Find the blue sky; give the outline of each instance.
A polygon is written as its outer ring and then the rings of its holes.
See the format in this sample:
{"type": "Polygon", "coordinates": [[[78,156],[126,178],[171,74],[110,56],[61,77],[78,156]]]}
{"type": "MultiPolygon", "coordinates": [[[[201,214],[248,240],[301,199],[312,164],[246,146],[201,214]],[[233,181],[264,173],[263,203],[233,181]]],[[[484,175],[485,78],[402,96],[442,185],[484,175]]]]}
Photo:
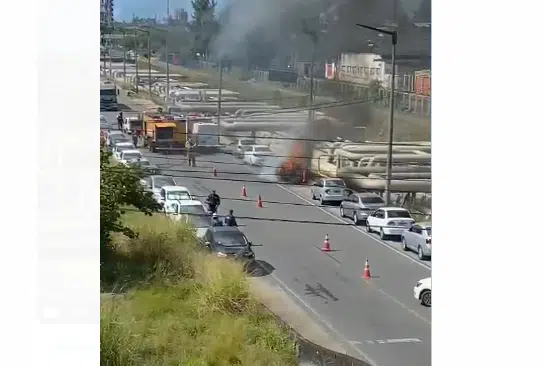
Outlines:
{"type": "MultiPolygon", "coordinates": [[[[114,0],[114,18],[117,20],[126,21],[130,21],[133,15],[144,18],[154,17],[156,13],[159,20],[166,16],[166,0],[114,0]]],[[[187,10],[191,13],[191,0],[170,0],[170,4],[171,14],[175,8],[183,8],[187,10]]],[[[228,2],[230,0],[217,0],[218,4],[221,5],[228,2]]]]}

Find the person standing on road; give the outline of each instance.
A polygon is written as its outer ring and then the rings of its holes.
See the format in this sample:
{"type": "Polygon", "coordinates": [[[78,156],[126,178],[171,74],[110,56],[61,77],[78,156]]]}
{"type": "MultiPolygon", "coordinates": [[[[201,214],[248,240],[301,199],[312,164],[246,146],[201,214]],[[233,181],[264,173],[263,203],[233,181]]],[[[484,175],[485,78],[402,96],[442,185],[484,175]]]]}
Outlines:
{"type": "Polygon", "coordinates": [[[118,128],[119,130],[123,130],[123,114],[124,113],[120,112],[117,117],[118,128]]]}
{"type": "Polygon", "coordinates": [[[190,166],[196,167],[195,150],[195,145],[191,139],[192,138],[188,138],[187,142],[186,140],[186,144],[188,163],[190,167],[192,167],[190,166]]]}
{"type": "Polygon", "coordinates": [[[136,148],[138,147],[138,141],[139,139],[136,131],[134,131],[132,135],[132,137],[133,143],[136,148]]]}

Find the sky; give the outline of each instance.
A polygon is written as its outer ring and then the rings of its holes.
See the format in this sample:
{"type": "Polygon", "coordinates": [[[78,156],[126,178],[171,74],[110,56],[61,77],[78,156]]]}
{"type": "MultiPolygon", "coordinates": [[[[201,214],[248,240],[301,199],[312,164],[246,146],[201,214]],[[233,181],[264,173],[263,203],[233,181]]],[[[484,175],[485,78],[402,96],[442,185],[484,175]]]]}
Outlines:
{"type": "MultiPolygon", "coordinates": [[[[159,20],[166,17],[167,7],[167,0],[114,0],[114,19],[122,21],[128,21],[132,20],[133,14],[138,17],[145,18],[154,18],[156,13],[159,20]]],[[[171,14],[178,8],[185,8],[191,14],[191,0],[170,0],[169,3],[171,14]]],[[[219,0],[217,1],[220,6],[229,1],[230,0],[219,0]]]]}

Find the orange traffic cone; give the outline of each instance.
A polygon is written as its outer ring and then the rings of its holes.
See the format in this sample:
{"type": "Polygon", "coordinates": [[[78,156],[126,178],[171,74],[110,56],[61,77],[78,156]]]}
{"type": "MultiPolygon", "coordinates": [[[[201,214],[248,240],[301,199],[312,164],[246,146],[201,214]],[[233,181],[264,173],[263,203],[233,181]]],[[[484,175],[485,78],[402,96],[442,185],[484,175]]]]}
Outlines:
{"type": "Polygon", "coordinates": [[[324,247],[323,245],[322,251],[326,252],[330,252],[331,251],[330,242],[328,234],[326,234],[324,242],[324,247]]]}
{"type": "Polygon", "coordinates": [[[216,177],[217,177],[217,170],[215,166],[213,168],[213,176],[216,177]]]}
{"type": "Polygon", "coordinates": [[[261,195],[258,195],[257,206],[259,208],[263,208],[263,203],[261,195]]]}
{"type": "Polygon", "coordinates": [[[363,273],[362,278],[366,280],[371,279],[371,275],[369,263],[367,258],[366,260],[365,263],[365,265],[363,273]]]}
{"type": "Polygon", "coordinates": [[[246,186],[244,185],[243,184],[241,196],[243,197],[247,197],[247,195],[246,186]]]}

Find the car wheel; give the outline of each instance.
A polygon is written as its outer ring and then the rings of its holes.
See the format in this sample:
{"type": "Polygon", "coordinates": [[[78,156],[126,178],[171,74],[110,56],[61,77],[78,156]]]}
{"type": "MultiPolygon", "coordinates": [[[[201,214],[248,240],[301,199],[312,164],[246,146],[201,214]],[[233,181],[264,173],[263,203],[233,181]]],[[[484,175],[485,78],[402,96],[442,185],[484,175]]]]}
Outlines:
{"type": "Polygon", "coordinates": [[[353,221],[356,226],[359,224],[359,220],[358,219],[357,214],[355,211],[353,214],[353,221]]]}
{"type": "Polygon", "coordinates": [[[344,209],[341,204],[339,211],[340,217],[343,218],[345,217],[344,209]]]}
{"type": "Polygon", "coordinates": [[[408,248],[406,244],[406,241],[404,237],[402,237],[401,244],[402,248],[404,251],[408,251],[408,248]]]}
{"type": "Polygon", "coordinates": [[[420,245],[418,248],[418,257],[421,261],[422,260],[426,258],[420,245]]]}
{"type": "Polygon", "coordinates": [[[369,233],[373,232],[372,231],[372,229],[368,221],[366,219],[366,231],[369,233]]]}
{"type": "Polygon", "coordinates": [[[431,307],[431,291],[429,290],[425,290],[421,295],[421,304],[427,307],[431,307]]]}
{"type": "Polygon", "coordinates": [[[383,228],[380,228],[380,233],[379,231],[380,237],[381,240],[385,240],[386,239],[386,235],[384,233],[383,228]]]}
{"type": "Polygon", "coordinates": [[[316,200],[316,197],[313,190],[311,189],[312,200],[316,200]]]}

